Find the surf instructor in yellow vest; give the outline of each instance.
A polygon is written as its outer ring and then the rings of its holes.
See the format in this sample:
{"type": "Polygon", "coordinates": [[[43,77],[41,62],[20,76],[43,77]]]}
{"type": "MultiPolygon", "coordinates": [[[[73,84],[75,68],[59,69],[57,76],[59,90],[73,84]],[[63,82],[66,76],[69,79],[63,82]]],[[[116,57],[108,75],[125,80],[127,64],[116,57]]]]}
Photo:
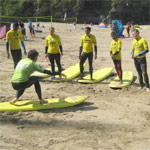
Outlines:
{"type": "Polygon", "coordinates": [[[111,36],[113,40],[112,40],[110,48],[110,54],[112,59],[115,66],[116,71],[118,76],[120,80],[120,84],[122,84],[122,74],[121,59],[121,50],[122,44],[121,40],[117,38],[117,36],[115,32],[111,32],[111,36]]]}
{"type": "Polygon", "coordinates": [[[91,28],[90,27],[86,27],[85,30],[85,34],[81,36],[80,43],[79,57],[80,61],[80,79],[83,79],[83,69],[84,71],[83,65],[88,57],[89,65],[90,76],[91,80],[93,80],[93,65],[92,67],[93,59],[93,47],[94,45],[95,55],[95,59],[97,59],[97,44],[95,36],[92,34],[90,34],[91,30],[91,28]]]}
{"type": "Polygon", "coordinates": [[[143,81],[143,77],[144,75],[144,79],[146,84],[146,89],[148,93],[150,91],[149,86],[149,79],[147,71],[146,52],[147,54],[149,51],[148,43],[147,42],[144,38],[140,37],[139,32],[137,29],[134,29],[132,32],[133,38],[135,39],[132,43],[132,49],[131,56],[132,54],[132,59],[134,59],[134,62],[136,70],[137,70],[140,84],[140,87],[137,89],[140,90],[142,89],[144,85],[143,81]]]}
{"type": "MultiPolygon", "coordinates": [[[[62,69],[60,60],[61,58],[62,55],[63,57],[63,51],[60,37],[59,36],[55,34],[55,29],[52,27],[50,27],[49,32],[50,30],[50,35],[47,36],[45,40],[45,55],[46,59],[48,57],[51,64],[51,68],[52,72],[55,72],[55,62],[56,62],[58,69],[58,70],[61,75],[62,69]]],[[[56,77],[54,76],[51,77],[52,79],[56,77]]],[[[61,76],[60,77],[61,79],[61,76]]]]}
{"type": "Polygon", "coordinates": [[[22,58],[22,56],[20,44],[20,42],[24,50],[24,54],[26,55],[26,49],[23,41],[22,34],[19,30],[18,32],[19,25],[18,23],[14,23],[13,25],[13,29],[8,31],[6,35],[6,45],[7,53],[7,57],[10,58],[9,47],[10,45],[10,49],[11,53],[14,63],[14,68],[15,68],[17,64],[22,58]]]}

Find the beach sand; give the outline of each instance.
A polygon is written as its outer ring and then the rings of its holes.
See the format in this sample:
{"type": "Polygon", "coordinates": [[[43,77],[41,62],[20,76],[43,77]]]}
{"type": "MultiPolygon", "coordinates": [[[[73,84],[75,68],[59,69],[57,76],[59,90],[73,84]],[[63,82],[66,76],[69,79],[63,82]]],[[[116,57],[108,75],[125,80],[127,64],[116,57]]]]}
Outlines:
{"type": "MultiPolygon", "coordinates": [[[[150,150],[150,93],[147,93],[145,89],[141,90],[140,92],[136,90],[139,85],[136,72],[133,61],[130,55],[132,40],[132,38],[124,38],[122,41],[122,65],[123,71],[133,71],[135,78],[134,82],[130,87],[119,90],[114,90],[109,88],[108,85],[114,77],[114,75],[97,84],[80,84],[77,82],[77,78],[70,82],[60,83],[53,83],[48,81],[48,78],[40,82],[42,88],[43,98],[48,98],[81,95],[87,95],[88,99],[83,103],[74,107],[70,107],[62,109],[45,110],[39,111],[15,112],[8,112],[0,113],[0,149],[3,150],[150,150]]],[[[84,25],[77,25],[77,30],[73,30],[73,24],[53,23],[57,34],[61,37],[64,53],[64,55],[61,60],[63,69],[80,62],[78,57],[80,38],[83,33],[84,35],[84,25]]],[[[15,96],[16,92],[12,87],[10,82],[13,71],[13,63],[12,59],[7,59],[5,44],[6,40],[0,40],[0,102],[9,101],[15,96]]],[[[98,56],[97,60],[94,60],[93,66],[95,70],[105,67],[114,67],[109,54],[109,49],[111,40],[110,36],[111,28],[101,29],[97,28],[97,26],[92,26],[92,34],[96,35],[98,46],[98,56]]],[[[28,28],[27,31],[27,36],[31,39],[25,42],[27,50],[34,49],[38,50],[39,52],[38,64],[40,64],[44,67],[48,67],[49,61],[45,59],[45,44],[44,38],[49,34],[48,29],[51,23],[42,23],[46,28],[40,28],[44,33],[36,33],[36,38],[30,38],[28,28]]],[[[21,100],[30,99],[38,99],[33,86],[32,88],[27,89],[21,98],[21,100]]],[[[140,35],[146,39],[150,46],[150,29],[140,30],[140,35]]],[[[148,73],[150,76],[150,54],[147,54],[148,73]]],[[[85,72],[88,72],[88,62],[86,62],[85,72]]],[[[126,30],[123,34],[127,36],[126,30]]]]}

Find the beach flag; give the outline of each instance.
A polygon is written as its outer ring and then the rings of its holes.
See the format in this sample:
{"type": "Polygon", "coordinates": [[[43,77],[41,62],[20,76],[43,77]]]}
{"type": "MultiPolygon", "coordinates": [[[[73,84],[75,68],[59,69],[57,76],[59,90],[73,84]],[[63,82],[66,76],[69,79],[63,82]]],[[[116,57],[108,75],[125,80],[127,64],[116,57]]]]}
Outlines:
{"type": "Polygon", "coordinates": [[[64,22],[66,20],[67,14],[65,11],[64,18],[64,22]]]}
{"type": "Polygon", "coordinates": [[[6,25],[5,25],[1,27],[0,28],[0,39],[7,37],[6,36],[6,25]]]}

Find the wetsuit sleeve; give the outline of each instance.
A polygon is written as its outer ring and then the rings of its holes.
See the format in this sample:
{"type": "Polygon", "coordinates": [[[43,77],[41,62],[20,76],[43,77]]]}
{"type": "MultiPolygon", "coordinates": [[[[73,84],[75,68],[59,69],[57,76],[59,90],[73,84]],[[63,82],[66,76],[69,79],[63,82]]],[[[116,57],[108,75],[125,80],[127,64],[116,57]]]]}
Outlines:
{"type": "Polygon", "coordinates": [[[95,56],[97,56],[97,46],[96,45],[94,46],[95,52],[95,56]]]}
{"type": "Polygon", "coordinates": [[[48,47],[48,39],[46,37],[45,42],[45,47],[48,47]]]}
{"type": "Polygon", "coordinates": [[[132,50],[131,55],[134,56],[135,47],[134,46],[134,41],[132,44],[132,50]]]}
{"type": "Polygon", "coordinates": [[[83,47],[81,46],[80,45],[79,52],[79,56],[81,56],[82,51],[83,47]]]}
{"type": "Polygon", "coordinates": [[[121,40],[118,40],[118,44],[117,42],[118,46],[118,47],[117,51],[113,54],[115,56],[120,53],[122,45],[121,40]]]}
{"type": "Polygon", "coordinates": [[[48,46],[46,46],[45,49],[45,54],[47,54],[48,48],[48,46]]]}
{"type": "Polygon", "coordinates": [[[97,42],[95,36],[93,36],[93,40],[94,46],[97,46],[97,42]]]}
{"type": "Polygon", "coordinates": [[[59,47],[60,48],[60,52],[63,53],[63,49],[61,44],[59,47]]]}
{"type": "Polygon", "coordinates": [[[145,50],[141,52],[137,55],[140,56],[141,56],[149,52],[147,51],[149,50],[145,50]]]}
{"type": "Polygon", "coordinates": [[[34,69],[35,70],[39,72],[42,72],[43,73],[45,69],[39,65],[35,63],[33,63],[34,69]]]}

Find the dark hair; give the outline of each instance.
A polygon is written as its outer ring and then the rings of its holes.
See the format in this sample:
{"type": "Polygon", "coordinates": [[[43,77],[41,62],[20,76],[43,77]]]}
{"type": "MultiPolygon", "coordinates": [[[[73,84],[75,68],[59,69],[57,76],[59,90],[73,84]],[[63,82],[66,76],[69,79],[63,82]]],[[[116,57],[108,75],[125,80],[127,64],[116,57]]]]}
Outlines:
{"type": "Polygon", "coordinates": [[[112,31],[111,34],[112,35],[113,35],[117,36],[116,32],[112,31]]]}
{"type": "Polygon", "coordinates": [[[32,61],[33,60],[38,56],[38,52],[35,50],[30,50],[28,53],[28,59],[29,57],[32,61]]]}
{"type": "Polygon", "coordinates": [[[50,27],[49,30],[55,30],[55,28],[54,27],[50,27]]]}
{"type": "Polygon", "coordinates": [[[16,21],[13,25],[13,27],[19,27],[18,21],[17,23],[16,21]]]}
{"type": "Polygon", "coordinates": [[[139,32],[139,30],[137,29],[133,29],[132,32],[140,33],[139,32]]]}
{"type": "Polygon", "coordinates": [[[88,29],[86,30],[91,31],[91,28],[89,27],[85,27],[85,29],[88,29]]]}

